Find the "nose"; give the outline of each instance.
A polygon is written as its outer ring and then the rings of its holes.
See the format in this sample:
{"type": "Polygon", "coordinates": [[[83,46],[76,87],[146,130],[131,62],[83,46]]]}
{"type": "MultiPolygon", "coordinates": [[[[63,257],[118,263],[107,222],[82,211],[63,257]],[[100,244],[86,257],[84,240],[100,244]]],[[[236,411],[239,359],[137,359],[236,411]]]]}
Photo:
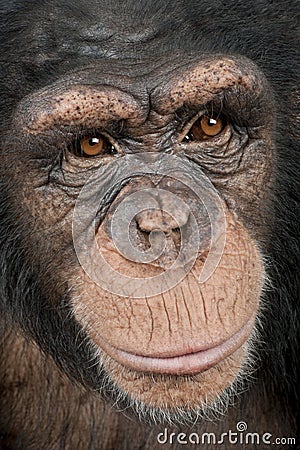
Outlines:
{"type": "Polygon", "coordinates": [[[189,212],[187,207],[181,202],[177,202],[175,196],[170,197],[164,190],[158,190],[158,191],[154,199],[152,195],[152,201],[153,207],[140,211],[135,217],[139,230],[150,233],[151,231],[158,230],[162,231],[167,234],[173,230],[177,230],[188,222],[189,212]]]}
{"type": "Polygon", "coordinates": [[[172,195],[166,190],[156,189],[146,194],[148,198],[144,198],[146,207],[135,215],[136,231],[132,236],[133,240],[137,240],[140,249],[148,250],[149,246],[160,247],[162,242],[161,232],[165,234],[164,250],[160,257],[151,264],[166,268],[172,265],[178,256],[181,245],[181,233],[180,229],[188,223],[189,219],[189,208],[176,195],[172,195]]]}

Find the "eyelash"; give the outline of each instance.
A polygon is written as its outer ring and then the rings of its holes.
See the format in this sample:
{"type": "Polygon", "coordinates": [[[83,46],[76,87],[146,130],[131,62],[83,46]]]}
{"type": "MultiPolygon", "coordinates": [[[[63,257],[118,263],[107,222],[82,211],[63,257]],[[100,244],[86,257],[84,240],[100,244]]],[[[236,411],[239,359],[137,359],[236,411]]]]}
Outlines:
{"type": "Polygon", "coordinates": [[[110,135],[109,136],[107,132],[94,129],[86,130],[82,132],[77,132],[69,141],[66,145],[67,150],[72,154],[77,157],[81,157],[90,158],[96,157],[100,155],[112,155],[118,153],[110,135]]]}

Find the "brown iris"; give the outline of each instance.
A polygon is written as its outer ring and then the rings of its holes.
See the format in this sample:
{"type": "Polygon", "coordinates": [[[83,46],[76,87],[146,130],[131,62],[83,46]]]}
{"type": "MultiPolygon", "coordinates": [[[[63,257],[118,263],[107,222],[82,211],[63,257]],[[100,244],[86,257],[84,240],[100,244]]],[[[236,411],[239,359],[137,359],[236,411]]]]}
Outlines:
{"type": "Polygon", "coordinates": [[[212,138],[216,136],[224,130],[226,123],[223,117],[210,117],[205,115],[197,119],[193,124],[187,136],[187,140],[202,140],[212,138]]]}

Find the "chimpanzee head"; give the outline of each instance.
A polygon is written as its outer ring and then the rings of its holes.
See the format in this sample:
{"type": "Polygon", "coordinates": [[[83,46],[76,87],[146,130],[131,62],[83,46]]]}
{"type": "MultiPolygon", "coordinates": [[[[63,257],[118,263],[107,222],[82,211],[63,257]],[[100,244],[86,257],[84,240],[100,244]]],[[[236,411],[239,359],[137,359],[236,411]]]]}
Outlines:
{"type": "MultiPolygon", "coordinates": [[[[19,49],[18,57],[9,56],[12,79],[4,117],[1,150],[2,215],[1,224],[1,284],[7,317],[16,322],[69,376],[100,395],[104,394],[122,407],[131,405],[142,415],[155,419],[191,419],[227,405],[230,396],[249,373],[266,278],[266,259],[273,221],[272,191],[275,177],[274,99],[268,80],[259,67],[249,58],[229,50],[205,27],[194,32],[191,24],[180,28],[192,14],[183,5],[180,15],[175,9],[158,22],[155,12],[158,5],[147,2],[130,2],[130,14],[119,14],[120,2],[100,7],[91,1],[91,12],[79,4],[72,10],[56,1],[27,13],[34,25],[22,34],[26,46],[19,49]]],[[[21,32],[14,38],[21,41],[21,32]]]]}

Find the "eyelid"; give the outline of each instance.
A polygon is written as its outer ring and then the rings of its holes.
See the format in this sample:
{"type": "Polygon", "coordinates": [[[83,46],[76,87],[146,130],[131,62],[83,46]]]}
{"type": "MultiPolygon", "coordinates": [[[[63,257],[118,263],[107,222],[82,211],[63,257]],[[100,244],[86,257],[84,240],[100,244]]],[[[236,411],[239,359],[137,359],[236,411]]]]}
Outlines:
{"type": "MultiPolygon", "coordinates": [[[[101,130],[89,129],[91,130],[85,130],[78,133],[72,136],[72,139],[69,139],[67,145],[68,150],[74,155],[79,157],[94,158],[100,157],[101,153],[98,155],[90,156],[86,154],[86,156],[82,155],[75,155],[75,152],[71,150],[76,148],[76,147],[81,145],[81,142],[89,137],[98,137],[104,139],[112,148],[116,150],[116,153],[120,153],[121,149],[116,141],[110,134],[105,131],[101,130]]],[[[102,156],[106,155],[108,154],[104,152],[102,156]]]]}
{"type": "Polygon", "coordinates": [[[202,109],[187,122],[181,132],[179,137],[179,141],[181,142],[191,129],[193,125],[198,119],[206,114],[207,114],[207,110],[202,109]]]}
{"type": "Polygon", "coordinates": [[[223,128],[219,133],[214,136],[209,137],[205,140],[212,140],[220,136],[228,124],[229,126],[231,122],[227,116],[220,108],[214,108],[211,104],[204,108],[203,108],[188,121],[184,126],[178,138],[178,142],[182,143],[191,130],[194,124],[203,117],[211,117],[215,119],[221,118],[224,120],[225,124],[223,128]]]}

